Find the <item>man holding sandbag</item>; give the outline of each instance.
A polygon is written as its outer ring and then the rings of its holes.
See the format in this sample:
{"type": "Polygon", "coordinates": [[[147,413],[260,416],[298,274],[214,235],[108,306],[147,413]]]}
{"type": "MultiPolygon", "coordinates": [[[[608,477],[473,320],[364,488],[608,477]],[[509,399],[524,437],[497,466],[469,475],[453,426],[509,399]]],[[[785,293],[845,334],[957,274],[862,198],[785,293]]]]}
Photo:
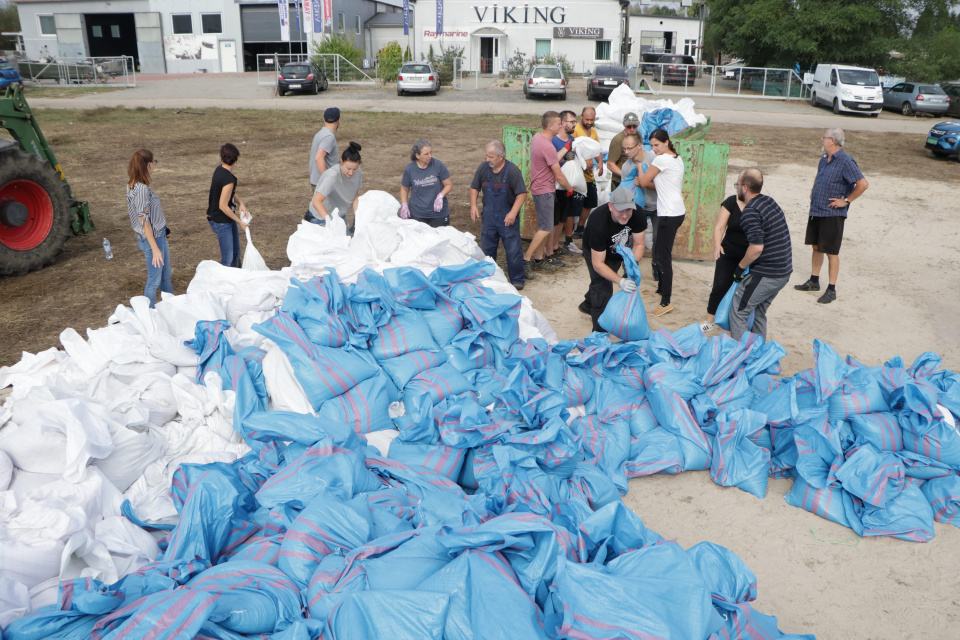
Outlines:
{"type": "Polygon", "coordinates": [[[740,283],[734,295],[729,317],[731,335],[736,341],[749,330],[766,338],[766,312],[774,298],[787,283],[792,272],[792,246],[789,231],[784,212],[771,196],[760,193],[763,183],[762,175],[758,169],[747,169],[739,175],[736,187],[738,198],[745,203],[741,216],[741,226],[749,244],[746,252],[734,272],[733,281],[740,283]],[[750,328],[749,317],[755,311],[755,320],[750,328]],[[750,271],[745,277],[744,270],[750,266],[750,271]]]}
{"type": "Polygon", "coordinates": [[[589,288],[578,308],[582,312],[591,316],[593,324],[593,331],[605,331],[597,323],[613,294],[613,283],[618,284],[623,291],[633,292],[637,286],[633,280],[617,275],[624,261],[616,250],[616,246],[632,246],[633,254],[639,263],[643,255],[645,246],[646,217],[643,213],[637,211],[633,191],[622,185],[611,193],[610,202],[593,209],[588,218],[583,234],[583,253],[590,277],[589,288]]]}

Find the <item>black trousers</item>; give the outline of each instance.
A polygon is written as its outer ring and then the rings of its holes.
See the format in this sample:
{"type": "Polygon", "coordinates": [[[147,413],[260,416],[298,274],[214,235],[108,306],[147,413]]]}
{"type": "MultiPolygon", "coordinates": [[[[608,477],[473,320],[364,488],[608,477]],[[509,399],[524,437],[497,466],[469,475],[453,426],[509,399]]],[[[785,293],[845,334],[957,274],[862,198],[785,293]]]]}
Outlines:
{"type": "Polygon", "coordinates": [[[654,259],[660,270],[660,278],[657,291],[661,296],[661,305],[667,306],[671,301],[673,278],[672,251],[678,229],[682,226],[686,215],[682,216],[658,216],[658,223],[657,236],[654,246],[654,259]]]}
{"type": "Polygon", "coordinates": [[[707,313],[711,315],[715,314],[720,302],[729,290],[733,282],[733,275],[739,263],[743,258],[744,253],[736,253],[728,252],[720,255],[715,264],[715,269],[712,289],[708,300],[707,313]]]}
{"type": "MultiPolygon", "coordinates": [[[[586,303],[590,308],[593,328],[594,332],[605,332],[597,322],[604,311],[613,294],[613,283],[599,275],[593,267],[589,250],[584,252],[584,257],[590,277],[590,284],[587,292],[584,297],[586,303]]],[[[622,263],[614,265],[606,264],[617,273],[622,263]]]]}

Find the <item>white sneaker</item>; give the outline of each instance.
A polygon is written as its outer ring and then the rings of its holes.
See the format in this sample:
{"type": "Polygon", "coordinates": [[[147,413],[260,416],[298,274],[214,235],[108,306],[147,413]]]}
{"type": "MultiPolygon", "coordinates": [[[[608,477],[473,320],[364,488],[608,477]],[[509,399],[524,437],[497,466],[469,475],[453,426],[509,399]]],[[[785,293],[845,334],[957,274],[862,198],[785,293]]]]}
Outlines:
{"type": "Polygon", "coordinates": [[[573,253],[578,255],[582,255],[583,254],[582,250],[578,247],[572,242],[568,244],[567,248],[573,253]]]}
{"type": "Polygon", "coordinates": [[[700,322],[700,328],[703,333],[705,333],[713,329],[716,325],[713,323],[708,321],[700,322]]]}

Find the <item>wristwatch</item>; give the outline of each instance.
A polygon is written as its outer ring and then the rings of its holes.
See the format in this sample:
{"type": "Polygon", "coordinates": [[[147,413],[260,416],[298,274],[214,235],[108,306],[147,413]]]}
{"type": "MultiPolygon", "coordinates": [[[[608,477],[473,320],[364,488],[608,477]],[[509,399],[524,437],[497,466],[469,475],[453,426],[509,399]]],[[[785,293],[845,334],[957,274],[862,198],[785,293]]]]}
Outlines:
{"type": "Polygon", "coordinates": [[[850,199],[849,201],[848,197],[844,197],[844,199],[845,203],[849,205],[850,203],[850,199]]]}

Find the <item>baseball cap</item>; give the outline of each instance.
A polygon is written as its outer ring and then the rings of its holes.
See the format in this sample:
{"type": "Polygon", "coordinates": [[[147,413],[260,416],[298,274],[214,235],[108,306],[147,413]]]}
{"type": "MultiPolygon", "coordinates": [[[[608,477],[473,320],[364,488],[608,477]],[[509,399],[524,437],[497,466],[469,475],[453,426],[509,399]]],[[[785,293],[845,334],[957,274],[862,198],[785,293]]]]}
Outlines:
{"type": "Polygon", "coordinates": [[[636,113],[632,112],[629,112],[624,116],[623,123],[624,126],[635,125],[639,125],[640,121],[636,113]]]}
{"type": "Polygon", "coordinates": [[[341,114],[340,109],[336,107],[328,107],[324,112],[324,121],[330,123],[340,120],[341,114]]]}
{"type": "Polygon", "coordinates": [[[611,193],[610,202],[616,209],[623,210],[628,208],[635,209],[636,205],[633,192],[628,188],[621,186],[616,189],[611,193]]]}

